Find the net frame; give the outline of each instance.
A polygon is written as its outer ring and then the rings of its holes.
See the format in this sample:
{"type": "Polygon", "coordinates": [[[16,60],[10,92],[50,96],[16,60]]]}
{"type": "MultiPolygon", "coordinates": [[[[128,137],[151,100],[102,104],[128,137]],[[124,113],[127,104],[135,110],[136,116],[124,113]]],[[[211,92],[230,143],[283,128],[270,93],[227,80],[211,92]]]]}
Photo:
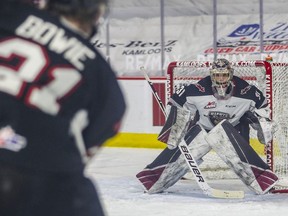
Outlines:
{"type": "MultiPolygon", "coordinates": [[[[272,112],[270,118],[273,119],[274,111],[278,103],[274,104],[273,84],[274,86],[273,80],[273,75],[280,73],[288,68],[288,63],[272,63],[265,61],[260,60],[256,61],[247,61],[231,62],[235,72],[239,68],[248,68],[248,67],[260,69],[260,71],[263,71],[263,74],[258,75],[256,72],[254,76],[248,75],[239,76],[243,79],[250,82],[250,81],[254,82],[258,78],[262,79],[263,82],[256,86],[265,94],[268,101],[269,106],[272,112]]],[[[182,79],[181,77],[175,78],[174,69],[177,68],[191,70],[195,68],[201,72],[201,70],[208,71],[213,62],[187,61],[174,61],[169,64],[167,69],[166,80],[166,95],[167,99],[171,97],[171,94],[175,92],[177,88],[175,85],[176,82],[182,79]]],[[[274,152],[274,145],[272,140],[271,142],[267,144],[265,148],[265,152],[266,158],[262,159],[270,166],[271,170],[276,171],[278,170],[277,166],[282,166],[275,163],[274,152]]],[[[188,78],[183,78],[183,80],[186,79],[186,81],[190,79],[189,83],[198,81],[206,75],[196,74],[196,76],[188,78]]],[[[280,175],[285,177],[287,173],[287,166],[285,163],[285,170],[282,168],[280,175]]],[[[288,139],[286,134],[284,142],[288,139]]],[[[287,159],[283,162],[288,164],[287,159]]],[[[285,151],[288,151],[287,149],[285,145],[285,151]]],[[[280,82],[278,81],[274,80],[274,82],[280,82]]],[[[287,152],[284,153],[287,154],[287,152]]]]}

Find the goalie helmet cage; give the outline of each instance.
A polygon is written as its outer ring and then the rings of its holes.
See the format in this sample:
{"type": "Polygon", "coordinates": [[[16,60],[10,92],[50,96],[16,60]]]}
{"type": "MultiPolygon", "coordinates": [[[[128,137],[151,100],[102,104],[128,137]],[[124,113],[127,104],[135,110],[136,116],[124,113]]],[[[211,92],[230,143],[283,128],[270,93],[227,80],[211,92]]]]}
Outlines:
{"type": "MultiPolygon", "coordinates": [[[[254,85],[262,91],[268,100],[271,111],[271,117],[278,125],[278,129],[273,137],[273,141],[264,147],[264,145],[259,143],[257,137],[256,133],[251,127],[250,141],[251,145],[262,158],[280,178],[288,178],[288,151],[287,138],[288,116],[288,63],[270,63],[266,61],[241,61],[239,62],[231,62],[235,75],[247,81],[249,84],[254,85]]],[[[167,100],[175,92],[183,86],[195,83],[204,77],[210,75],[209,70],[213,62],[187,61],[175,61],[177,62],[172,62],[168,65],[166,81],[166,94],[167,100]]],[[[204,160],[200,167],[207,176],[207,178],[215,179],[228,178],[236,178],[235,174],[229,170],[228,166],[218,157],[216,153],[212,151],[203,158],[204,160]]]]}

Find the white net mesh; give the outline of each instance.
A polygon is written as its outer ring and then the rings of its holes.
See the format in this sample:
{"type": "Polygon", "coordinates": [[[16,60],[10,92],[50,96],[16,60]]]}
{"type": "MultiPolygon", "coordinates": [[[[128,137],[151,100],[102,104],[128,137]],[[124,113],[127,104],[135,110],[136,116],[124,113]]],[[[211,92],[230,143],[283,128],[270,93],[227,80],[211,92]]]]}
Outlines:
{"type": "MultiPolygon", "coordinates": [[[[286,177],[288,168],[287,124],[288,120],[288,73],[287,64],[281,63],[271,63],[260,61],[251,61],[247,62],[231,62],[234,69],[234,75],[238,76],[260,89],[266,96],[270,103],[272,111],[272,117],[274,121],[278,123],[279,127],[273,138],[272,148],[267,155],[265,154],[264,145],[259,143],[257,139],[256,132],[251,129],[250,143],[257,153],[261,156],[263,160],[273,167],[273,170],[277,173],[279,177],[286,177]]],[[[204,62],[186,61],[184,62],[174,62],[170,63],[167,73],[167,98],[168,98],[183,85],[187,85],[198,81],[202,78],[209,75],[209,67],[211,66],[211,62],[204,62]]],[[[233,178],[236,176],[217,155],[216,153],[212,151],[204,157],[204,161],[201,165],[201,170],[206,173],[207,178],[211,178],[215,179],[220,178],[233,178]]]]}
{"type": "Polygon", "coordinates": [[[288,142],[287,138],[288,136],[287,132],[288,120],[288,64],[272,63],[272,72],[273,76],[272,85],[273,94],[272,107],[272,117],[278,125],[278,129],[275,134],[273,138],[273,164],[274,164],[273,168],[278,175],[284,177],[288,177],[288,172],[287,174],[288,168],[288,142]]]}

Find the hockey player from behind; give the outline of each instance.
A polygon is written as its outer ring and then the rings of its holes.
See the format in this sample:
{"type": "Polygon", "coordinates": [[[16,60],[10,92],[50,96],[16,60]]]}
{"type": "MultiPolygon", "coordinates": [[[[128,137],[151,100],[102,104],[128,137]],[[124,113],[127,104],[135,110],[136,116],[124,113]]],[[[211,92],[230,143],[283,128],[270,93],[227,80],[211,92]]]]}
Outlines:
{"type": "Polygon", "coordinates": [[[103,57],[90,43],[90,37],[95,33],[98,20],[103,13],[108,4],[107,0],[47,0],[46,10],[40,10],[18,0],[1,0],[0,5],[0,132],[0,216],[101,216],[105,214],[93,182],[84,175],[84,169],[87,163],[105,141],[117,133],[125,108],[125,104],[123,96],[113,71],[103,57]]]}
{"type": "Polygon", "coordinates": [[[167,113],[167,119],[157,139],[168,145],[153,162],[146,166],[143,171],[139,172],[136,176],[148,193],[157,193],[161,192],[175,184],[178,180],[186,174],[189,169],[177,145],[183,137],[196,161],[200,164],[203,158],[212,148],[220,157],[238,176],[251,190],[257,194],[262,194],[266,193],[276,184],[278,177],[270,170],[268,165],[263,161],[249,144],[249,124],[257,131],[258,139],[264,144],[271,141],[274,124],[269,118],[270,113],[267,102],[261,91],[238,77],[233,75],[233,69],[229,61],[225,59],[217,59],[212,65],[210,72],[210,76],[205,77],[197,83],[186,86],[172,95],[168,102],[167,113]]]}

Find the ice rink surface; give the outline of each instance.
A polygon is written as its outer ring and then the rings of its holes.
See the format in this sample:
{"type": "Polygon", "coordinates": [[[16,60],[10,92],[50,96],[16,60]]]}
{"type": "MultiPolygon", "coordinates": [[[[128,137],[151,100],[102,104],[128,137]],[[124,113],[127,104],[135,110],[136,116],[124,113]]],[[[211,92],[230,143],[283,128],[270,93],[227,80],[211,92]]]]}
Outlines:
{"type": "Polygon", "coordinates": [[[219,189],[240,190],[245,190],[245,199],[219,199],[206,197],[193,180],[181,180],[162,194],[149,195],[143,192],[142,186],[134,176],[140,171],[156,157],[161,150],[157,149],[123,148],[110,148],[106,147],[101,149],[86,169],[87,173],[95,182],[104,207],[108,216],[205,216],[273,216],[284,216],[288,215],[288,194],[278,194],[256,195],[251,192],[243,183],[238,180],[207,180],[211,187],[219,189]]]}

